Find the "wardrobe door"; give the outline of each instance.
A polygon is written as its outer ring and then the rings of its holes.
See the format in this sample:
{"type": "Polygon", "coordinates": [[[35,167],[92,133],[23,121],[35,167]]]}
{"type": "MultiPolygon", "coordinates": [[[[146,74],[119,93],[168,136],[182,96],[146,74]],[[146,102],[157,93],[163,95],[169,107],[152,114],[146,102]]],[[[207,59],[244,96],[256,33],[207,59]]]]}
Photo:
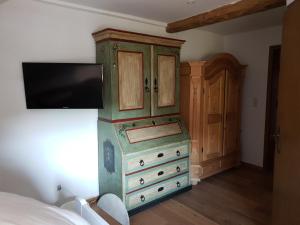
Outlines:
{"type": "Polygon", "coordinates": [[[226,74],[225,97],[225,103],[224,126],[224,138],[223,155],[227,155],[234,152],[239,150],[239,135],[240,131],[239,127],[240,115],[240,78],[240,74],[236,71],[226,70],[226,74]]]}
{"type": "Polygon", "coordinates": [[[204,86],[204,128],[203,151],[203,160],[213,159],[222,156],[223,148],[223,128],[224,106],[224,99],[225,77],[225,70],[222,70],[205,79],[204,86]]]}
{"type": "Polygon", "coordinates": [[[176,48],[167,47],[159,46],[153,46],[153,57],[152,90],[152,94],[151,99],[152,103],[151,108],[151,115],[154,116],[170,114],[179,113],[179,70],[180,62],[179,55],[180,49],[176,48]]]}
{"type": "Polygon", "coordinates": [[[113,119],[133,118],[150,116],[150,65],[150,46],[143,44],[115,41],[110,43],[110,45],[112,60],[112,88],[114,89],[112,92],[112,100],[111,104],[112,108],[112,115],[113,119]]]}

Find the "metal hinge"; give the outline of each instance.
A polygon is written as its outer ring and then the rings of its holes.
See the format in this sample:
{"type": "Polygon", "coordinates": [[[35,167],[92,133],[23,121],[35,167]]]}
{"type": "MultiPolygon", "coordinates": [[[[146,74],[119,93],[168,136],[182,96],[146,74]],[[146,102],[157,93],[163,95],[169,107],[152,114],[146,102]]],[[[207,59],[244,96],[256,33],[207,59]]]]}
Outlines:
{"type": "Polygon", "coordinates": [[[203,152],[203,146],[201,150],[202,150],[202,154],[203,152]]]}

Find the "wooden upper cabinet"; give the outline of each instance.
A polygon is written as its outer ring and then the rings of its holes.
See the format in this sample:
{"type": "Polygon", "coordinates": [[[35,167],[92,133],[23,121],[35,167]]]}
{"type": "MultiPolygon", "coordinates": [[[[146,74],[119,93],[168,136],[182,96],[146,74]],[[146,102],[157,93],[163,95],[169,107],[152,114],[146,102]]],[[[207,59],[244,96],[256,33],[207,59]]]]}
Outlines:
{"type": "Polygon", "coordinates": [[[203,160],[213,159],[222,156],[223,148],[223,128],[224,106],[224,95],[225,79],[226,75],[224,70],[218,72],[204,82],[204,128],[203,149],[204,147],[203,156],[203,160]]]}
{"type": "Polygon", "coordinates": [[[180,61],[179,56],[179,48],[174,48],[158,46],[153,46],[153,51],[152,88],[152,106],[151,115],[154,116],[160,115],[169,114],[179,113],[179,65],[180,61]]]}
{"type": "Polygon", "coordinates": [[[96,61],[104,65],[103,109],[99,109],[99,117],[108,120],[116,120],[136,118],[142,118],[160,115],[179,113],[179,60],[180,46],[185,42],[182,40],[162,37],[131,32],[113,29],[108,28],[92,34],[96,42],[96,61]]]}

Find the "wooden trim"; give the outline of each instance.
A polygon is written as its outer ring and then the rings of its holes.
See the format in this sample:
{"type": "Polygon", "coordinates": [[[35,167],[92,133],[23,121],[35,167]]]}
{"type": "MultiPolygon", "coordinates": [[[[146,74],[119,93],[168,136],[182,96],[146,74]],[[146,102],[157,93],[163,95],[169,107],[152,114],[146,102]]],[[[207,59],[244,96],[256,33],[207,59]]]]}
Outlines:
{"type": "Polygon", "coordinates": [[[121,224],[117,222],[119,221],[117,221],[111,216],[103,210],[97,206],[97,203],[100,198],[100,196],[96,196],[98,197],[94,197],[86,200],[91,208],[101,217],[109,224],[112,225],[121,225],[121,224]]]}
{"type": "Polygon", "coordinates": [[[120,123],[132,121],[139,120],[154,118],[160,117],[164,117],[179,116],[179,113],[174,113],[172,114],[168,114],[152,116],[140,117],[131,118],[125,119],[109,120],[109,119],[99,117],[99,120],[110,123],[120,123]]]}
{"type": "Polygon", "coordinates": [[[97,203],[100,198],[100,196],[96,196],[98,197],[93,197],[85,200],[87,201],[89,205],[97,204],[97,203]]]}
{"type": "Polygon", "coordinates": [[[125,111],[137,110],[141,110],[144,109],[145,101],[145,89],[144,85],[145,81],[144,66],[144,52],[137,51],[121,50],[117,50],[117,57],[118,81],[118,100],[119,110],[120,112],[125,111]],[[121,52],[130,53],[134,53],[141,54],[142,56],[142,93],[142,107],[138,108],[125,109],[121,110],[120,107],[120,83],[119,66],[119,57],[118,53],[121,52]]]}
{"type": "Polygon", "coordinates": [[[183,40],[171,38],[157,36],[144,34],[140,33],[126,31],[109,28],[105,29],[97,32],[95,32],[92,34],[96,42],[100,42],[104,40],[108,40],[115,39],[125,41],[130,41],[134,42],[150,44],[166,46],[173,47],[179,47],[180,49],[181,45],[186,41],[183,40]]]}
{"type": "Polygon", "coordinates": [[[197,15],[181,20],[179,20],[174,22],[168,23],[166,30],[167,32],[172,33],[192,29],[203,26],[220,22],[252,14],[259,12],[265,11],[273,8],[280,7],[286,5],[286,0],[240,0],[240,1],[217,8],[207,12],[201,13],[197,15]]]}
{"type": "Polygon", "coordinates": [[[177,73],[176,68],[177,60],[177,55],[175,54],[157,54],[157,64],[156,68],[157,72],[156,70],[157,78],[157,89],[158,87],[157,96],[157,108],[162,108],[175,107],[176,105],[176,87],[177,89],[176,80],[176,71],[177,73]],[[159,106],[158,102],[159,100],[159,93],[160,89],[158,83],[159,85],[159,76],[160,74],[158,73],[159,68],[158,64],[159,66],[159,56],[165,56],[174,57],[175,59],[175,63],[174,67],[175,66],[174,70],[175,74],[174,85],[174,97],[173,95],[174,100],[174,104],[171,105],[159,106]]]}

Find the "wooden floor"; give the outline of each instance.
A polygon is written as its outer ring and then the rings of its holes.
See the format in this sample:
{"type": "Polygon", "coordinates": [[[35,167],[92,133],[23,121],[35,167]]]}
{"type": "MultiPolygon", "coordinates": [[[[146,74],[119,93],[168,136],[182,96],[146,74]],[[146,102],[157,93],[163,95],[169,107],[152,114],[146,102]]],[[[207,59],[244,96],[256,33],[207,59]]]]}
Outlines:
{"type": "Polygon", "coordinates": [[[270,225],[272,197],[272,176],[260,170],[243,165],[242,166],[204,180],[200,184],[193,186],[193,190],[179,195],[171,199],[135,215],[130,218],[131,225],[222,225],[270,225]]]}

